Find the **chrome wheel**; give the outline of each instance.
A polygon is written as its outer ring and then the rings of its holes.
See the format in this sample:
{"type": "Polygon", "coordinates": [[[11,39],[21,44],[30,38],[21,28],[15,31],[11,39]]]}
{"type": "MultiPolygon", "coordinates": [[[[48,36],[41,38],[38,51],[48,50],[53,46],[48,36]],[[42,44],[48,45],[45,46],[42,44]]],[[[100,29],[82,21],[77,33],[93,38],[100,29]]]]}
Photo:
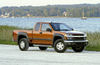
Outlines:
{"type": "Polygon", "coordinates": [[[22,51],[27,51],[29,47],[29,43],[27,39],[25,38],[21,38],[23,39],[20,39],[19,43],[18,41],[19,49],[22,51]]]}
{"type": "Polygon", "coordinates": [[[58,50],[63,50],[64,48],[64,44],[62,42],[58,42],[56,46],[58,50]]]}
{"type": "Polygon", "coordinates": [[[21,41],[20,46],[22,49],[25,47],[25,42],[23,41],[21,41]]]}
{"type": "Polygon", "coordinates": [[[54,46],[55,51],[59,53],[62,53],[66,51],[67,47],[63,41],[62,39],[59,39],[55,41],[54,46]]]}

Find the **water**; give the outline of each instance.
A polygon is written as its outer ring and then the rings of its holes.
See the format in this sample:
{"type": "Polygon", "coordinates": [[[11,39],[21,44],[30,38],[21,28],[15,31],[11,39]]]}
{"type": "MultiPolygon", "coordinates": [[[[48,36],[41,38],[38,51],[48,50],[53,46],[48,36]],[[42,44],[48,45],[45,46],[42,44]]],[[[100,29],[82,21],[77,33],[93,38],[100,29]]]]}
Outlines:
{"type": "Polygon", "coordinates": [[[88,32],[100,32],[100,18],[89,18],[86,20],[82,20],[79,18],[0,18],[0,25],[16,26],[18,27],[25,28],[33,28],[35,23],[38,22],[49,22],[47,21],[52,22],[50,21],[54,22],[58,22],[65,23],[76,30],[88,32]]]}

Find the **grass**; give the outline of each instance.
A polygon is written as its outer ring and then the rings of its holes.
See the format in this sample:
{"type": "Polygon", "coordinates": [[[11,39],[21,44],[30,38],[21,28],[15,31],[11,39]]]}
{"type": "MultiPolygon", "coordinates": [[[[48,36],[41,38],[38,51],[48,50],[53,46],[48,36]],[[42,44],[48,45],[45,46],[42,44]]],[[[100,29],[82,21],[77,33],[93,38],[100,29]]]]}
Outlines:
{"type": "Polygon", "coordinates": [[[94,33],[88,32],[87,34],[87,38],[89,42],[88,47],[87,45],[86,50],[99,51],[100,51],[100,32],[92,32],[94,33]]]}
{"type": "Polygon", "coordinates": [[[12,41],[6,41],[0,40],[0,44],[4,44],[11,45],[17,45],[17,43],[12,41]]]}
{"type": "MultiPolygon", "coordinates": [[[[18,44],[16,42],[12,42],[12,34],[13,30],[20,29],[21,29],[21,28],[10,26],[0,26],[0,44],[5,44],[14,45],[18,44]]],[[[89,43],[87,47],[86,46],[86,50],[96,51],[100,51],[100,32],[91,32],[93,33],[89,32],[87,34],[87,38],[89,41],[89,43]]]]}
{"type": "Polygon", "coordinates": [[[21,28],[10,26],[0,26],[0,44],[7,44],[16,45],[16,42],[12,42],[12,34],[13,30],[19,29],[21,28]]]}

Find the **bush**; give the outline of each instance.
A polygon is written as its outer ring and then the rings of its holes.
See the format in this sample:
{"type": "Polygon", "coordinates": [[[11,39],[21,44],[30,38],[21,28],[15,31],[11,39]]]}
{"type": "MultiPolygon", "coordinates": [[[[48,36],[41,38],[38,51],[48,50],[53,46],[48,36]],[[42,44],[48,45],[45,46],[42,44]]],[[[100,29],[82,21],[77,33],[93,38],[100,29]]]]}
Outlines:
{"type": "Polygon", "coordinates": [[[94,33],[88,32],[87,34],[87,38],[89,42],[89,43],[86,49],[89,50],[91,50],[100,51],[100,32],[92,32],[94,33]]]}
{"type": "Polygon", "coordinates": [[[12,44],[10,43],[17,44],[14,42],[12,42],[12,34],[13,30],[19,29],[21,28],[10,26],[0,26],[0,44],[12,44]]]}

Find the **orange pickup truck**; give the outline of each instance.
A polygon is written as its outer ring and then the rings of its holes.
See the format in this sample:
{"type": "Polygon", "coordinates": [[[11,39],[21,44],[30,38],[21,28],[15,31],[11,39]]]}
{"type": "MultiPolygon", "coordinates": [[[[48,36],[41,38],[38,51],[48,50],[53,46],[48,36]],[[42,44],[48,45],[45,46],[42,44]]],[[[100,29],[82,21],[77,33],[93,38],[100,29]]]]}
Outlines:
{"type": "Polygon", "coordinates": [[[68,47],[72,47],[72,49],[76,52],[82,52],[87,44],[88,44],[88,40],[86,40],[87,35],[85,33],[77,31],[75,31],[67,25],[63,23],[46,22],[45,22],[40,22],[36,23],[36,24],[33,30],[14,30],[13,33],[13,40],[18,43],[19,47],[19,48],[21,51],[25,51],[28,50],[29,47],[34,46],[32,47],[36,47],[38,46],[40,50],[45,50],[49,47],[52,46],[55,50],[56,52],[61,53],[65,52],[65,51],[68,47]]]}

